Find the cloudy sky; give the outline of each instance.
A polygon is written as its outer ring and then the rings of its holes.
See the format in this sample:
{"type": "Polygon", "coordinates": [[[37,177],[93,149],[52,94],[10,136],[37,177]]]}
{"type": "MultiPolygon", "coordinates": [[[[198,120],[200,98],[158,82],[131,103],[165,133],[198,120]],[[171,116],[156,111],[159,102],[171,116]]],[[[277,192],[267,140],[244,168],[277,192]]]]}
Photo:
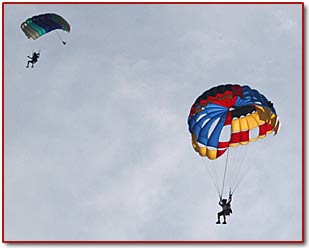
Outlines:
{"type": "Polygon", "coordinates": [[[4,56],[5,140],[4,168],[5,172],[5,240],[173,240],[205,240],[294,241],[301,240],[302,199],[301,114],[302,105],[301,68],[301,5],[253,5],[192,5],[111,5],[57,5],[22,4],[4,6],[4,32],[5,52],[4,56]],[[249,169],[234,195],[233,214],[228,219],[228,225],[215,225],[216,214],[220,209],[217,192],[207,170],[209,162],[200,158],[192,148],[187,125],[188,112],[195,99],[207,89],[226,82],[245,84],[257,89],[274,102],[282,123],[280,133],[248,160],[249,169]],[[58,32],[68,44],[63,46],[54,31],[35,41],[27,40],[19,25],[30,16],[48,12],[60,14],[72,25],[71,33],[58,32]],[[36,50],[41,50],[41,56],[34,68],[26,68],[27,56],[36,50]]]}

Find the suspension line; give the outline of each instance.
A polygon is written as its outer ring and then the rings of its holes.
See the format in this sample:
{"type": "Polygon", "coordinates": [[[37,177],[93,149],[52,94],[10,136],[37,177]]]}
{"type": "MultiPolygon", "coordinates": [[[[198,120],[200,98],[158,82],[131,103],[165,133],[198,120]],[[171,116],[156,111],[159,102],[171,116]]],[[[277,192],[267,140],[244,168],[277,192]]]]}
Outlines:
{"type": "Polygon", "coordinates": [[[228,148],[226,159],[225,164],[224,174],[223,179],[221,191],[221,195],[219,195],[220,197],[220,199],[223,195],[224,186],[225,182],[226,174],[228,162],[228,158],[229,152],[230,149],[228,148]]]}

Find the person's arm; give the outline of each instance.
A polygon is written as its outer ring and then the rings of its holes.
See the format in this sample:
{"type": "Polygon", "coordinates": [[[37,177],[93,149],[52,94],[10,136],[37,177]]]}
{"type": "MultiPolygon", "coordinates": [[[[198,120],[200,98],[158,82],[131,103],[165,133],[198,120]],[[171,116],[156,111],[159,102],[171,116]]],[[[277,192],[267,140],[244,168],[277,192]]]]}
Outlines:
{"type": "Polygon", "coordinates": [[[229,198],[228,202],[229,204],[232,200],[232,193],[229,193],[229,198]]]}

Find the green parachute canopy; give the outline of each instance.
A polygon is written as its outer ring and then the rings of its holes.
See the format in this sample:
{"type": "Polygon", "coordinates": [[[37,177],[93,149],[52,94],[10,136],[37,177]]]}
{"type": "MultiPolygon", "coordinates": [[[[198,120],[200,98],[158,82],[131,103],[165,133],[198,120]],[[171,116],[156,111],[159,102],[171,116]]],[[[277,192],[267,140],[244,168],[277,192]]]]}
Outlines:
{"type": "Polygon", "coordinates": [[[71,28],[69,23],[62,17],[56,14],[52,13],[46,13],[29,18],[21,24],[21,28],[22,30],[29,39],[31,38],[35,40],[36,39],[46,34],[47,33],[57,29],[69,32],[71,28]]]}

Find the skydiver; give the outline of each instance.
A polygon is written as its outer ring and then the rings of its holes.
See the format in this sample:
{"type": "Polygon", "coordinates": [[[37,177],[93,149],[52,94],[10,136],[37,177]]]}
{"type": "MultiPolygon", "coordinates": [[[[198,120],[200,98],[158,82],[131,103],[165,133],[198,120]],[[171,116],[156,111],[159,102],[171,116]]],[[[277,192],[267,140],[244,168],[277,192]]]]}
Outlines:
{"type": "Polygon", "coordinates": [[[220,219],[220,218],[223,214],[224,222],[223,220],[222,224],[227,224],[226,220],[226,216],[232,214],[231,204],[232,198],[232,194],[230,191],[229,195],[229,199],[222,199],[222,197],[220,197],[219,205],[222,207],[222,211],[218,212],[217,215],[218,219],[216,223],[217,224],[221,224],[220,219]]]}
{"type": "Polygon", "coordinates": [[[32,57],[28,56],[26,56],[30,59],[27,63],[26,69],[27,68],[28,68],[30,63],[32,64],[32,68],[33,68],[35,63],[37,63],[39,56],[40,58],[40,54],[38,51],[37,53],[35,52],[34,51],[32,57]]]}

